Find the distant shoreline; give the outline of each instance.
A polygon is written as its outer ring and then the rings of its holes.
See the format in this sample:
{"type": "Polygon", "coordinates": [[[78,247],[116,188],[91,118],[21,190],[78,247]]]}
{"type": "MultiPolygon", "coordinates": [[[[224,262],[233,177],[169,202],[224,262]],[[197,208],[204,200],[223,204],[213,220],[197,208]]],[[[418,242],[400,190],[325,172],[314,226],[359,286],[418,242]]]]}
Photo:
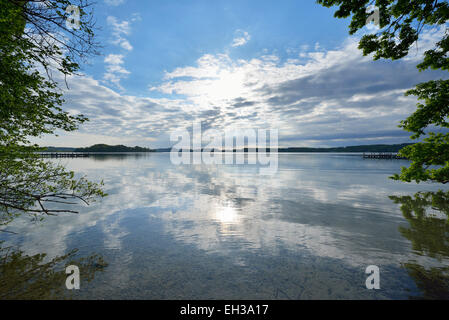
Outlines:
{"type": "MultiPolygon", "coordinates": [[[[342,147],[320,148],[298,147],[282,147],[277,150],[278,153],[365,153],[397,153],[401,149],[412,144],[410,143],[405,143],[403,144],[399,144],[387,145],[383,144],[369,145],[363,145],[342,147]]],[[[127,154],[171,152],[172,148],[163,148],[153,149],[138,147],[127,147],[122,145],[118,146],[98,145],[93,145],[95,146],[84,148],[54,147],[44,147],[47,148],[39,153],[73,152],[78,153],[105,154],[127,154]]],[[[246,153],[253,152],[258,152],[258,148],[245,148],[238,150],[234,149],[227,152],[242,152],[246,153]]],[[[200,150],[196,150],[190,149],[189,152],[199,152],[204,151],[204,148],[200,150]]],[[[266,152],[270,152],[270,148],[266,148],[266,152]]],[[[221,150],[224,154],[227,150],[221,150]]]]}

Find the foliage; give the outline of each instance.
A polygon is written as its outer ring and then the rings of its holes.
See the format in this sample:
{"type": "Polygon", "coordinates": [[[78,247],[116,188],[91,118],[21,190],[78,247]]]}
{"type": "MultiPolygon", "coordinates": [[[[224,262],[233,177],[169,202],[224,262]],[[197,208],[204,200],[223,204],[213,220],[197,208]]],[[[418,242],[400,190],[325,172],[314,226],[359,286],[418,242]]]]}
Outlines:
{"type": "Polygon", "coordinates": [[[3,210],[0,211],[0,226],[9,223],[17,214],[17,212],[25,212],[34,215],[36,219],[40,214],[53,215],[62,212],[69,212],[76,213],[78,212],[67,208],[59,209],[55,206],[65,205],[75,205],[77,199],[87,204],[93,201],[98,197],[106,196],[100,188],[104,183],[97,184],[90,182],[85,178],[75,179],[73,172],[67,170],[62,166],[43,161],[34,157],[11,159],[7,157],[0,158],[0,194],[0,206],[3,210]]]}
{"type": "Polygon", "coordinates": [[[37,1],[0,0],[0,225],[8,222],[16,215],[22,212],[37,214],[48,214],[70,210],[46,208],[45,204],[67,204],[68,199],[80,199],[87,203],[97,196],[104,196],[100,184],[92,183],[83,178],[78,180],[74,178],[74,173],[67,171],[62,167],[43,161],[34,153],[41,149],[30,142],[30,137],[39,137],[45,134],[55,134],[56,130],[72,131],[88,119],[83,115],[72,115],[62,109],[63,99],[58,79],[74,74],[80,67],[76,61],[95,53],[93,38],[93,24],[85,10],[89,5],[84,0],[72,1],[63,0],[37,1]],[[80,9],[81,24],[78,30],[67,28],[66,23],[68,16],[64,9],[71,4],[77,4],[80,9]]]}
{"type": "MultiPolygon", "coordinates": [[[[373,54],[374,61],[382,58],[396,60],[406,56],[413,44],[417,43],[421,32],[427,27],[437,27],[446,28],[441,40],[436,43],[434,48],[426,51],[422,62],[417,65],[420,71],[430,68],[449,71],[449,32],[446,24],[449,19],[449,5],[448,1],[428,0],[317,0],[318,3],[326,7],[338,6],[334,17],[345,18],[352,16],[348,31],[352,34],[365,27],[367,19],[373,12],[367,8],[374,4],[379,10],[379,31],[374,34],[365,34],[358,44],[364,55],[373,54]]],[[[410,167],[403,167],[400,174],[395,174],[392,178],[396,180],[421,182],[428,180],[441,183],[449,183],[449,133],[432,133],[435,127],[448,128],[449,104],[449,80],[442,79],[419,84],[414,89],[407,91],[405,95],[414,95],[424,103],[419,103],[415,112],[399,125],[404,129],[413,133],[411,139],[417,139],[424,135],[423,141],[406,147],[400,151],[400,155],[405,157],[412,161],[410,167]]]]}

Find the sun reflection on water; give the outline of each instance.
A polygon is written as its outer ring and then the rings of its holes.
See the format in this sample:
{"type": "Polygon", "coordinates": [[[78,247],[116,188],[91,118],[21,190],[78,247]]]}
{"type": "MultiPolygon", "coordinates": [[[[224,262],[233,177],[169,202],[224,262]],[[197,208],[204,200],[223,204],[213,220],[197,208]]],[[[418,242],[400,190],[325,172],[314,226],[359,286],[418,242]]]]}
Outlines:
{"type": "Polygon", "coordinates": [[[239,223],[239,216],[237,211],[236,208],[229,206],[219,207],[215,215],[216,220],[225,225],[235,224],[239,223]]]}

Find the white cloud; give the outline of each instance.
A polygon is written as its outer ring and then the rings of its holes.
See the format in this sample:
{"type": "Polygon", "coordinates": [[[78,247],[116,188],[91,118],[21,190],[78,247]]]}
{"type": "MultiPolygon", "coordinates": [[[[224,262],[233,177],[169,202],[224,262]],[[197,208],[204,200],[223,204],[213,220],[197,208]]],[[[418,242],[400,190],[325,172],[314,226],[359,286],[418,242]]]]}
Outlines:
{"type": "Polygon", "coordinates": [[[131,73],[123,67],[124,61],[124,55],[120,54],[110,54],[105,57],[104,61],[106,65],[106,72],[103,78],[104,80],[113,84],[118,88],[123,89],[120,84],[120,80],[131,73]]]}
{"type": "Polygon", "coordinates": [[[119,65],[123,63],[123,55],[119,54],[109,54],[104,60],[105,63],[107,63],[115,65],[119,65]]]}
{"type": "Polygon", "coordinates": [[[126,20],[119,22],[117,18],[112,16],[108,16],[107,19],[107,24],[111,26],[112,26],[112,33],[113,39],[111,42],[116,45],[118,45],[124,49],[128,51],[134,50],[133,49],[133,47],[125,37],[125,36],[129,36],[131,31],[131,27],[130,26],[131,22],[126,20]]]}
{"type": "Polygon", "coordinates": [[[408,116],[415,108],[415,101],[413,97],[403,98],[403,92],[420,82],[435,78],[435,74],[430,71],[419,73],[415,67],[416,61],[408,59],[400,61],[373,61],[371,57],[364,57],[358,48],[358,38],[349,38],[338,49],[324,51],[317,42],[313,51],[307,51],[309,47],[302,47],[302,60],[290,60],[282,61],[277,55],[267,55],[248,60],[234,60],[227,54],[205,55],[198,59],[196,65],[183,67],[166,73],[163,84],[149,88],[167,94],[183,95],[199,111],[217,114],[216,118],[208,117],[211,122],[207,125],[222,128],[233,125],[243,127],[267,127],[278,128],[288,144],[322,144],[325,140],[334,141],[356,141],[360,143],[383,139],[406,141],[408,134],[397,128],[398,122],[408,116]]]}
{"type": "MultiPolygon", "coordinates": [[[[108,25],[112,26],[112,34],[113,38],[111,42],[116,45],[127,51],[132,51],[133,48],[130,42],[125,38],[131,34],[131,23],[140,20],[140,16],[138,14],[134,14],[130,20],[124,20],[120,22],[116,17],[110,16],[107,17],[107,21],[108,25]]],[[[124,61],[124,54],[109,54],[104,60],[106,67],[106,72],[103,78],[105,81],[110,83],[122,90],[124,89],[120,84],[121,79],[122,79],[131,73],[123,67],[124,61]]]]}
{"type": "Polygon", "coordinates": [[[251,37],[248,32],[239,30],[237,30],[237,32],[239,35],[235,38],[234,38],[232,43],[231,45],[232,47],[236,47],[244,45],[251,39],[251,37]]]}

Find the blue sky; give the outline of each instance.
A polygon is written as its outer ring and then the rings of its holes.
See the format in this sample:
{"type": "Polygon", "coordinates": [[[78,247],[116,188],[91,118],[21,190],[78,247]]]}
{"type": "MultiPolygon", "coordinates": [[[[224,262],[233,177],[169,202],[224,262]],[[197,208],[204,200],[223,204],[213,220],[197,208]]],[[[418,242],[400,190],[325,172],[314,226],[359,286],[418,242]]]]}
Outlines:
{"type": "Polygon", "coordinates": [[[397,127],[398,122],[414,111],[416,102],[413,97],[405,98],[402,92],[420,82],[447,75],[432,71],[419,73],[415,67],[424,49],[432,47],[443,31],[439,30],[426,30],[417,49],[413,49],[408,57],[400,61],[374,61],[369,57],[363,57],[357,47],[357,42],[363,32],[373,32],[372,25],[351,38],[347,28],[350,21],[333,18],[334,10],[322,7],[313,0],[280,1],[230,0],[143,1],[133,0],[99,0],[94,9],[98,39],[102,43],[101,55],[93,58],[82,68],[83,76],[70,77],[64,108],[74,113],[81,112],[91,119],[75,133],[60,133],[59,137],[47,136],[38,142],[43,145],[80,147],[100,143],[164,147],[170,146],[169,136],[173,130],[192,126],[192,121],[201,121],[205,129],[254,128],[270,128],[279,129],[279,146],[339,146],[359,144],[400,143],[408,141],[408,135],[397,127]]]}
{"type": "MultiPolygon", "coordinates": [[[[283,0],[280,5],[272,1],[237,1],[233,0],[199,1],[158,1],[119,0],[100,2],[94,11],[99,25],[103,30],[97,34],[103,46],[103,55],[111,52],[126,55],[126,69],[134,75],[120,81],[127,93],[139,95],[150,85],[157,85],[164,76],[164,72],[188,65],[193,65],[198,58],[205,54],[214,54],[227,53],[232,59],[249,59],[269,53],[277,53],[282,59],[295,58],[301,47],[306,46],[314,47],[317,42],[324,47],[332,47],[338,45],[347,35],[348,21],[333,18],[333,11],[318,5],[313,0],[291,1],[283,0]],[[126,39],[133,49],[128,50],[111,43],[111,33],[114,33],[114,23],[109,23],[112,17],[116,18],[116,24],[128,22],[130,31],[126,39]],[[233,47],[233,40],[243,36],[246,31],[250,38],[244,45],[233,47]]],[[[85,71],[100,76],[103,71],[102,56],[90,67],[85,66],[85,71]]]]}

